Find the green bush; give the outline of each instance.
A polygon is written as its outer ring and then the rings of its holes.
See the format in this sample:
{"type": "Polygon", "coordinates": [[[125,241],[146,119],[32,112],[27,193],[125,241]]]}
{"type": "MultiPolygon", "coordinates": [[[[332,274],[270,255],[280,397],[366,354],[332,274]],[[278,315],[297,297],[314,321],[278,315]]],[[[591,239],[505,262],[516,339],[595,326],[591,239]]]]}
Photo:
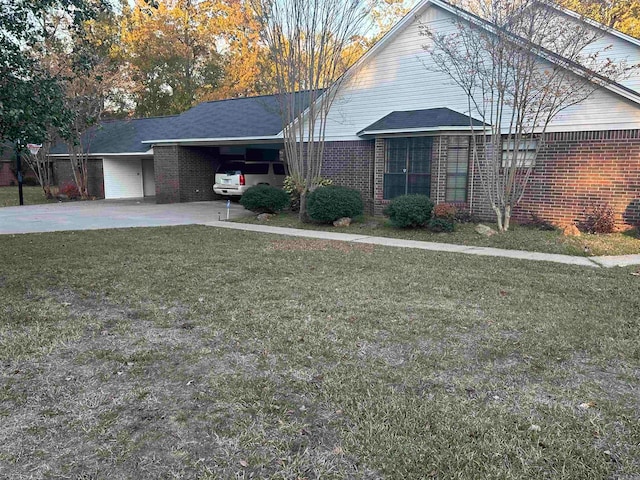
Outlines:
{"type": "Polygon", "coordinates": [[[330,223],[340,218],[345,217],[353,218],[363,214],[364,208],[360,193],[356,190],[339,186],[327,186],[320,187],[307,195],[307,213],[312,220],[324,223],[330,223]]]}
{"type": "MultiPolygon", "coordinates": [[[[295,212],[299,211],[300,207],[300,196],[304,186],[299,182],[292,176],[286,176],[284,180],[283,190],[289,194],[291,203],[290,202],[290,207],[291,211],[295,212]]],[[[318,178],[316,182],[318,186],[328,186],[333,184],[333,180],[326,178],[318,178]]]]}
{"type": "Polygon", "coordinates": [[[430,231],[437,232],[453,232],[455,229],[455,224],[453,219],[444,217],[433,217],[429,222],[428,227],[430,231]]]}
{"type": "Polygon", "coordinates": [[[393,199],[387,207],[384,212],[390,218],[390,222],[394,227],[401,228],[411,228],[427,226],[430,220],[434,204],[426,195],[420,195],[414,194],[412,195],[404,195],[393,199]]]}
{"type": "Polygon", "coordinates": [[[283,210],[288,207],[290,201],[289,196],[284,190],[268,185],[256,185],[248,189],[242,196],[239,203],[246,209],[258,213],[275,213],[283,210]]]}
{"type": "Polygon", "coordinates": [[[39,186],[39,182],[37,178],[32,176],[28,176],[30,177],[24,177],[23,180],[23,185],[26,186],[39,186]]]}

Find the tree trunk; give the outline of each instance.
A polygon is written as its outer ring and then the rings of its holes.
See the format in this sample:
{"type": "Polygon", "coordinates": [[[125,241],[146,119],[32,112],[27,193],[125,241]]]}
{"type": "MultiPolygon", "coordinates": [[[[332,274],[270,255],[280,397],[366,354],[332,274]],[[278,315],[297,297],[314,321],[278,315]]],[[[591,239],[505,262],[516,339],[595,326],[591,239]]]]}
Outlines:
{"type": "Polygon", "coordinates": [[[501,210],[498,206],[494,204],[492,207],[496,215],[497,224],[497,228],[499,232],[503,232],[503,215],[501,210]]]}
{"type": "Polygon", "coordinates": [[[508,231],[510,225],[511,211],[511,206],[507,205],[505,208],[504,214],[503,229],[504,232],[508,231]]]}
{"type": "Polygon", "coordinates": [[[305,223],[309,222],[308,221],[306,199],[307,201],[307,193],[306,189],[302,189],[304,190],[300,193],[300,198],[299,203],[300,201],[299,210],[299,215],[298,217],[300,222],[305,223]]]}

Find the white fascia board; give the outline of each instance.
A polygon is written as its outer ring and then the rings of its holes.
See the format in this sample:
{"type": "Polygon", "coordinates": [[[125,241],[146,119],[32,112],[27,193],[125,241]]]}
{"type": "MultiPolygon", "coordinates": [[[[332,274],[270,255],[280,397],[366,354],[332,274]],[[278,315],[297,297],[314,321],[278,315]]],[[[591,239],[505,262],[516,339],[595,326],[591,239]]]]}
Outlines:
{"type": "MultiPolygon", "coordinates": [[[[153,149],[150,149],[144,152],[136,152],[114,153],[91,153],[86,156],[90,157],[128,157],[153,156],[153,149]]],[[[49,154],[48,157],[54,157],[58,158],[71,156],[67,153],[63,154],[49,154]]]]}
{"type": "MultiPolygon", "coordinates": [[[[440,0],[426,0],[431,3],[453,14],[490,32],[493,30],[493,24],[474,18],[474,15],[440,0]]],[[[640,105],[640,92],[632,91],[622,88],[618,84],[612,83],[608,83],[601,86],[606,89],[635,103],[640,105]]],[[[584,73],[577,69],[568,68],[552,56],[547,54],[539,49],[535,53],[541,58],[553,64],[570,71],[579,76],[584,77],[584,73]]],[[[594,22],[596,26],[601,24],[594,22]]],[[[623,35],[621,32],[617,32],[623,35]]]]}
{"type": "Polygon", "coordinates": [[[388,135],[415,133],[426,133],[449,132],[459,131],[463,132],[481,129],[481,126],[474,127],[468,126],[441,126],[439,127],[418,128],[404,129],[396,129],[374,130],[366,130],[359,132],[359,136],[388,135]]]}
{"type": "Polygon", "coordinates": [[[282,135],[276,135],[274,136],[242,137],[214,138],[200,138],[178,139],[149,140],[140,142],[144,144],[152,144],[161,145],[170,144],[174,145],[187,144],[197,144],[201,145],[206,144],[218,144],[241,143],[249,143],[262,142],[266,143],[273,142],[275,143],[284,141],[282,135]]]}

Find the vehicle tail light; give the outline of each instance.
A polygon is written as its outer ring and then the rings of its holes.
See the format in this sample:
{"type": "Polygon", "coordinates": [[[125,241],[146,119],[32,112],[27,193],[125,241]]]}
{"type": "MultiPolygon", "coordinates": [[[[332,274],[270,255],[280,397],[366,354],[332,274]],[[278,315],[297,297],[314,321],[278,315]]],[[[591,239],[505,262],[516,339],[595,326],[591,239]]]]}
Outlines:
{"type": "Polygon", "coordinates": [[[243,186],[245,185],[245,178],[244,174],[240,174],[239,177],[239,184],[243,186]]]}

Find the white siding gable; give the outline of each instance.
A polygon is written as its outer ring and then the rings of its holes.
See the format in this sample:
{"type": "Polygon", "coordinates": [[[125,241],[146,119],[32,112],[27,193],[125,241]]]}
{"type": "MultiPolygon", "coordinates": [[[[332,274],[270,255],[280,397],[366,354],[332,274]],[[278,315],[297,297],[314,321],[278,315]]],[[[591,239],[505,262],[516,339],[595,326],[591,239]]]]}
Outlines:
{"type": "MultiPolygon", "coordinates": [[[[354,69],[347,81],[343,85],[331,109],[327,124],[326,141],[351,140],[358,139],[356,133],[393,111],[403,111],[445,107],[469,115],[468,101],[462,90],[445,75],[428,69],[429,56],[422,47],[428,39],[418,33],[421,21],[431,29],[439,31],[452,31],[455,27],[452,14],[427,2],[408,24],[376,52],[354,69]]],[[[609,91],[599,90],[586,101],[563,112],[550,127],[550,131],[609,130],[640,128],[640,106],[609,91]]],[[[639,54],[640,48],[631,48],[621,44],[617,48],[621,55],[639,54]]],[[[477,117],[472,110],[471,115],[477,117]]]]}

